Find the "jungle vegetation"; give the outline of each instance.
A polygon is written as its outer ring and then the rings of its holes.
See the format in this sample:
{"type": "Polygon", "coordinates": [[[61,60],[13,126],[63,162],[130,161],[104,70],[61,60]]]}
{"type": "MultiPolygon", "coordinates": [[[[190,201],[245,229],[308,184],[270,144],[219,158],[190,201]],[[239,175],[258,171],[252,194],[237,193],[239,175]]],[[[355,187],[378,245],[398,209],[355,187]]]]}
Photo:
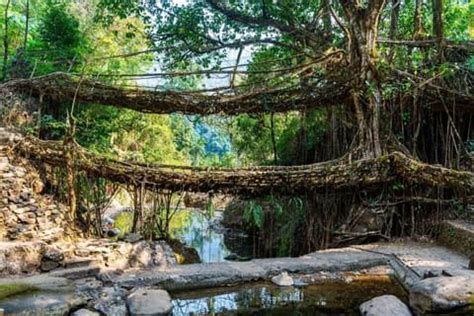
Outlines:
{"type": "MultiPolygon", "coordinates": [[[[156,163],[202,167],[295,166],[337,160],[347,163],[360,159],[385,159],[395,151],[427,164],[472,172],[473,129],[472,125],[474,69],[473,4],[463,0],[297,0],[227,0],[151,1],[81,0],[4,0],[0,9],[0,37],[3,41],[2,80],[6,82],[61,72],[121,87],[145,86],[149,89],[186,94],[248,95],[260,108],[234,115],[160,114],[145,113],[122,107],[98,106],[93,102],[81,102],[71,108],[71,102],[46,100],[38,107],[2,108],[5,124],[19,124],[24,132],[48,140],[59,140],[67,137],[74,108],[74,140],[90,152],[139,163],[156,163]],[[283,111],[271,106],[277,102],[263,92],[278,90],[287,93],[294,91],[303,96],[283,111]]],[[[243,195],[242,217],[256,240],[261,256],[297,254],[325,247],[383,238],[436,234],[436,224],[446,218],[465,218],[473,216],[469,206],[474,192],[435,176],[428,187],[417,182],[419,170],[413,169],[402,179],[389,179],[383,184],[369,185],[370,179],[343,190],[327,187],[286,194],[243,195]]],[[[165,236],[172,197],[167,193],[137,184],[126,188],[133,193],[136,212],[131,230],[140,230],[152,239],[165,236]],[[142,209],[151,203],[152,212],[142,209]]],[[[78,198],[78,219],[91,234],[101,234],[94,223],[109,200],[114,186],[107,180],[78,174],[74,184],[78,198]]],[[[66,200],[72,196],[66,190],[64,171],[51,182],[53,189],[66,200]]]]}

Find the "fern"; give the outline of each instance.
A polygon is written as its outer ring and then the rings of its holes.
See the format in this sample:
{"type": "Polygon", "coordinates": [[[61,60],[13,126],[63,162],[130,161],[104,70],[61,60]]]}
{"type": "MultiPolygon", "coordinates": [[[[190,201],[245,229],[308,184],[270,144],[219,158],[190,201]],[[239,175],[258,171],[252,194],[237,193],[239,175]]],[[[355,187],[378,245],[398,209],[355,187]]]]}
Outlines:
{"type": "Polygon", "coordinates": [[[259,204],[254,200],[250,200],[246,205],[243,216],[245,222],[258,228],[262,228],[264,220],[264,214],[262,206],[259,204]]]}

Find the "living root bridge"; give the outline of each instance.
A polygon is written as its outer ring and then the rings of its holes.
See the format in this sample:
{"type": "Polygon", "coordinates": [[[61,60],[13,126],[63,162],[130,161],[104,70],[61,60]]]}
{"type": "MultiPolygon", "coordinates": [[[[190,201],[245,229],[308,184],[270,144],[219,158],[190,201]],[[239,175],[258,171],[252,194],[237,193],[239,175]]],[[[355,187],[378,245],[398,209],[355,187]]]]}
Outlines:
{"type": "Polygon", "coordinates": [[[6,90],[42,98],[44,97],[60,102],[76,100],[82,102],[127,108],[146,113],[167,114],[176,112],[186,114],[219,114],[236,115],[242,113],[284,112],[288,111],[330,106],[344,103],[349,97],[349,89],[347,85],[321,78],[318,82],[319,87],[313,89],[298,87],[277,88],[260,90],[239,95],[210,95],[202,93],[179,92],[173,91],[160,91],[135,87],[114,86],[87,79],[82,79],[76,76],[63,73],[53,73],[45,76],[28,79],[18,79],[9,81],[0,86],[0,90],[6,90]]]}
{"type": "MultiPolygon", "coordinates": [[[[414,160],[399,152],[394,152],[388,155],[372,159],[365,159],[349,162],[342,160],[299,166],[283,166],[230,169],[231,168],[198,168],[163,165],[150,165],[116,160],[90,153],[76,145],[77,154],[75,164],[76,169],[93,176],[105,178],[115,182],[126,184],[138,184],[143,183],[150,188],[159,188],[177,191],[181,190],[199,192],[219,192],[256,195],[274,193],[289,194],[329,188],[335,190],[356,187],[368,187],[391,182],[398,179],[411,183],[453,189],[470,195],[474,193],[474,173],[459,171],[431,165],[414,160]]],[[[41,161],[52,166],[65,166],[66,160],[62,142],[52,141],[43,141],[35,138],[27,137],[16,143],[13,149],[20,155],[41,161]]]]}

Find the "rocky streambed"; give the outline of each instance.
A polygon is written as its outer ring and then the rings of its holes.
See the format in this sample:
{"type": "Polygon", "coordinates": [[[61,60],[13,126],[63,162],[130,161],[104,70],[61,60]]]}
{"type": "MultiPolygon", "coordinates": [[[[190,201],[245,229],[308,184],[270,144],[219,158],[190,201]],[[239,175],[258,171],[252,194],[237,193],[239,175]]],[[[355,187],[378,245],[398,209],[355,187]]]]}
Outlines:
{"type": "Polygon", "coordinates": [[[123,271],[100,270],[78,271],[64,269],[28,278],[4,279],[0,281],[0,293],[5,293],[8,287],[11,292],[0,303],[6,315],[162,315],[166,314],[181,315],[209,313],[251,314],[257,311],[262,314],[277,314],[288,315],[294,312],[310,315],[304,311],[318,311],[323,314],[337,312],[347,314],[357,314],[361,310],[367,315],[409,315],[413,313],[420,315],[433,313],[454,314],[472,313],[472,295],[474,288],[474,272],[467,269],[468,259],[447,249],[430,244],[404,243],[386,243],[354,248],[346,248],[320,251],[297,258],[257,259],[246,262],[228,262],[147,268],[134,268],[123,271]],[[290,284],[276,285],[270,282],[279,280],[285,281],[292,280],[290,284]]]}

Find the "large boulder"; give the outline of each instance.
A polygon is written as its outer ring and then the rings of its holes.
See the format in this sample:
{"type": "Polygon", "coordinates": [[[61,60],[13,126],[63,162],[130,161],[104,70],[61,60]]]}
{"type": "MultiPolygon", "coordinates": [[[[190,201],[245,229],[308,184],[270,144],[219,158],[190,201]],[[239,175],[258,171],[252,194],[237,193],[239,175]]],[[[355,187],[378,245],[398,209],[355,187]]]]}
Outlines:
{"type": "Polygon", "coordinates": [[[411,289],[409,297],[410,304],[418,314],[435,313],[440,313],[461,308],[474,308],[474,276],[464,276],[446,277],[442,276],[438,277],[428,278],[415,283],[411,289]]]}
{"type": "Polygon", "coordinates": [[[129,309],[130,315],[135,316],[142,316],[151,315],[155,316],[163,315],[167,315],[171,312],[172,308],[171,298],[169,294],[164,290],[155,289],[139,288],[127,297],[127,304],[129,309]]]}
{"type": "Polygon", "coordinates": [[[7,242],[3,243],[0,243],[0,275],[11,276],[26,273],[32,273],[37,271],[41,264],[41,260],[45,248],[45,244],[41,242],[7,242]]]}
{"type": "Polygon", "coordinates": [[[412,314],[408,307],[399,299],[393,295],[382,295],[384,296],[379,296],[367,301],[360,305],[360,311],[361,315],[368,316],[381,316],[379,315],[388,316],[411,316],[412,314]]]}
{"type": "Polygon", "coordinates": [[[168,242],[176,257],[176,262],[179,264],[186,264],[201,263],[201,259],[197,250],[191,247],[184,246],[186,245],[180,241],[176,239],[170,239],[168,242]]]}

